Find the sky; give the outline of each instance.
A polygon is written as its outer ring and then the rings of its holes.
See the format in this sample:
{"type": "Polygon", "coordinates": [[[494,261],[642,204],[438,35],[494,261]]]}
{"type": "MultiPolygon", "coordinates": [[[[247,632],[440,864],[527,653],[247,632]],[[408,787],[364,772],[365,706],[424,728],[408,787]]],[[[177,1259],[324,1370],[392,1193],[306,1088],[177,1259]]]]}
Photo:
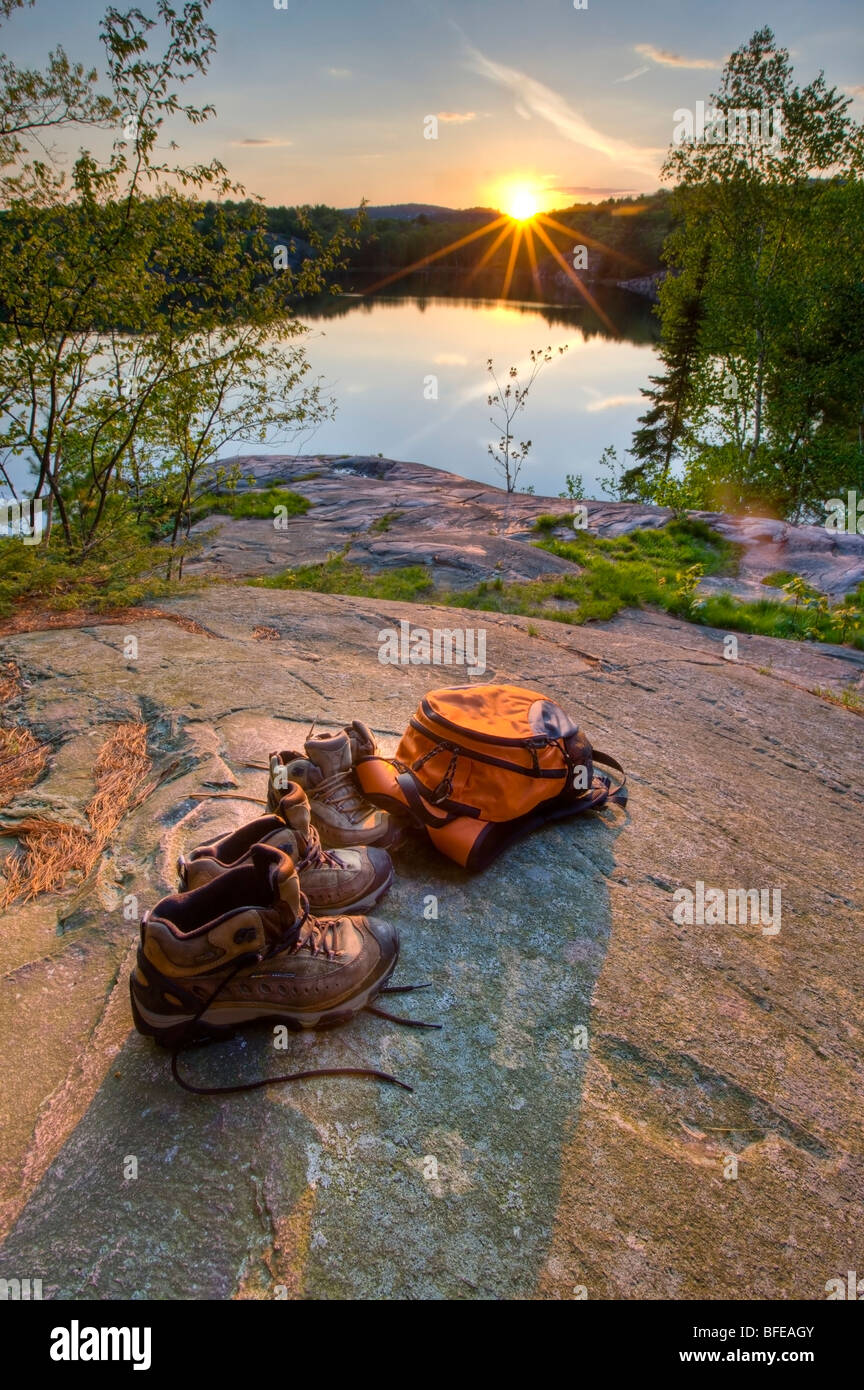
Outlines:
{"type": "MultiPolygon", "coordinates": [[[[528,189],[541,209],[656,189],[678,108],[693,108],[717,86],[723,59],[765,24],[792,54],[799,82],[807,82],[822,68],[829,82],[854,96],[853,114],[864,120],[864,14],[859,0],[634,0],[587,0],[587,8],[575,8],[574,0],[252,0],[214,0],[208,15],[218,35],[218,51],[207,77],[184,88],[186,98],[214,104],[217,115],[198,128],[172,126],[183,160],[219,158],[248,191],[278,205],[327,203],[339,207],[410,202],[507,208],[516,190],[528,189]]],[[[15,14],[0,30],[0,48],[20,64],[36,64],[58,43],[73,57],[98,65],[101,53],[97,35],[105,0],[36,0],[35,8],[15,14]]],[[[137,0],[146,14],[155,10],[154,0],[137,0]]]]}

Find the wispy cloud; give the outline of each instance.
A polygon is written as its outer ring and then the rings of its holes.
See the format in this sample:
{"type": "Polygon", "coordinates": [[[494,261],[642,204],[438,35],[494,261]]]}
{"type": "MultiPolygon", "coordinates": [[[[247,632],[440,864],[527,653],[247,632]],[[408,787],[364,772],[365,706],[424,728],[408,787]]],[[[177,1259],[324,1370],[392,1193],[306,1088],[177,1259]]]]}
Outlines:
{"type": "Polygon", "coordinates": [[[477,119],[477,113],[473,111],[465,112],[453,112],[446,111],[437,113],[437,119],[442,122],[459,124],[470,122],[477,119]]]}
{"type": "Polygon", "coordinates": [[[585,408],[587,413],[595,413],[624,406],[642,403],[643,399],[642,394],[629,394],[606,397],[589,403],[585,408]]]}
{"type": "Polygon", "coordinates": [[[710,59],[689,58],[665,49],[661,49],[652,44],[641,44],[635,46],[635,51],[642,56],[659,65],[687,69],[718,69],[722,66],[722,62],[710,59]]]}
{"type": "Polygon", "coordinates": [[[486,57],[466,41],[466,56],[469,67],[477,74],[509,90],[514,98],[516,112],[526,119],[535,116],[546,121],[565,138],[575,143],[597,151],[627,168],[637,169],[652,177],[657,176],[657,151],[638,146],[604,133],[594,127],[556,91],[519,70],[506,66],[486,57]]]}
{"type": "Polygon", "coordinates": [[[552,191],[571,196],[611,197],[636,196],[643,190],[628,188],[612,188],[565,185],[556,185],[552,191]]]}
{"type": "Polygon", "coordinates": [[[864,85],[858,84],[846,86],[844,89],[852,97],[861,99],[864,98],[864,85]]]}
{"type": "Polygon", "coordinates": [[[267,147],[276,148],[287,147],[293,145],[293,141],[281,139],[263,138],[243,138],[245,139],[233,140],[229,143],[236,147],[267,147]]]}
{"type": "Polygon", "coordinates": [[[628,74],[613,80],[613,85],[629,82],[649,71],[651,65],[647,64],[639,67],[628,74]]]}
{"type": "Polygon", "coordinates": [[[343,79],[351,76],[352,72],[349,68],[329,67],[325,71],[330,76],[334,78],[343,79]]]}

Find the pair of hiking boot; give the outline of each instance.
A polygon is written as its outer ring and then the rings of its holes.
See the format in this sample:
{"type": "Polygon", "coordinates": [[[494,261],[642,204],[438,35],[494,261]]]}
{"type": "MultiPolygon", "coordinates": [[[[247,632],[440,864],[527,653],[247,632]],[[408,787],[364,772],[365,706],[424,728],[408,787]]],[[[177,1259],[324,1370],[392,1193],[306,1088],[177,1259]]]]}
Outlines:
{"type": "MultiPolygon", "coordinates": [[[[293,1029],[324,1028],[344,1023],[370,1004],[385,987],[398,959],[399,939],[395,927],[358,915],[373,907],[393,882],[392,862],[381,841],[395,843],[399,832],[386,814],[375,811],[352,790],[349,778],[354,752],[348,732],[307,741],[308,757],[293,753],[273,754],[268,794],[269,814],[178,859],[181,892],[165,897],[142,920],[137,962],[130,981],[133,1018],[138,1031],[175,1050],[174,1075],[186,1087],[176,1070],[176,1050],[190,1043],[224,1037],[249,1021],[272,1020],[293,1029]],[[367,843],[327,849],[321,844],[322,832],[333,845],[359,832],[367,843]],[[312,806],[303,786],[286,776],[290,769],[314,792],[312,806]],[[318,825],[313,824],[313,805],[318,811],[318,825]]],[[[362,1069],[362,1073],[393,1082],[396,1078],[362,1069]]]]}

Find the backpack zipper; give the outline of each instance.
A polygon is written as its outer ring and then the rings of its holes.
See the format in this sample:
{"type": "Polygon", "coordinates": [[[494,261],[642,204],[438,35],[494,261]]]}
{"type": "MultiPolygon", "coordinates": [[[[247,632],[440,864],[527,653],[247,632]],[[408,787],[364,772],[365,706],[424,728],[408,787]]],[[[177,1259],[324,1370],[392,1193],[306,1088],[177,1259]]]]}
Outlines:
{"type": "MultiPolygon", "coordinates": [[[[428,699],[424,698],[421,701],[421,708],[426,716],[430,721],[439,723],[473,740],[509,746],[530,747],[541,747],[556,743],[559,740],[543,735],[538,735],[531,738],[507,738],[476,732],[465,726],[461,726],[436,713],[429,704],[428,699]]],[[[414,719],[410,721],[414,725],[414,719]]]]}
{"type": "MultiPolygon", "coordinates": [[[[453,754],[528,776],[549,777],[566,777],[569,770],[540,770],[536,749],[540,747],[557,743],[557,741],[543,736],[530,740],[503,740],[501,741],[521,747],[529,748],[532,754],[533,768],[526,768],[501,759],[472,750],[448,740],[443,739],[412,717],[409,725],[426,738],[435,742],[436,747],[417,761],[421,765],[439,751],[447,751],[453,754]]],[[[418,764],[413,764],[411,770],[415,770],[418,764]]],[[[498,740],[486,740],[494,742],[498,740]]]]}

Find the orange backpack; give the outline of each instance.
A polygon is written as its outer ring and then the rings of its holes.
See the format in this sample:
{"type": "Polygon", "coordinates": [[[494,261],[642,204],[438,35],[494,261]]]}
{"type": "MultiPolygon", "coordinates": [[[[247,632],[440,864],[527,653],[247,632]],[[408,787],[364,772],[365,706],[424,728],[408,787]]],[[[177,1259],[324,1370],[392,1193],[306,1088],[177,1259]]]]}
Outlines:
{"type": "Polygon", "coordinates": [[[618,761],[593,749],[579,728],[555,701],[538,692],[504,684],[471,685],[428,692],[410,722],[392,760],[373,755],[355,763],[356,778],[365,796],[374,804],[400,815],[427,832],[430,841],[443,853],[468,869],[484,868],[509,842],[549,820],[571,816],[603,806],[609,800],[626,804],[625,776],[618,761]],[[598,762],[620,773],[620,781],[613,793],[611,779],[594,768],[598,762]]]}

